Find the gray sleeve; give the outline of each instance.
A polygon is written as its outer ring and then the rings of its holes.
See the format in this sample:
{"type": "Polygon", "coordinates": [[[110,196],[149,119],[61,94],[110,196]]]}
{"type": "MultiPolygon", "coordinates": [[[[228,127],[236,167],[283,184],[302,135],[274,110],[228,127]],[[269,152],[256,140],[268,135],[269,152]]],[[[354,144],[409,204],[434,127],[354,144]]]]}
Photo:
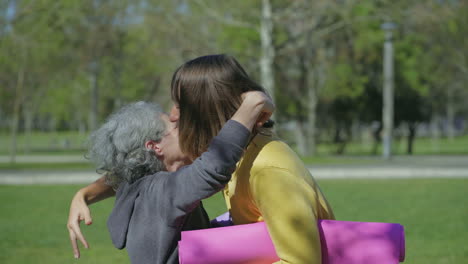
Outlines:
{"type": "Polygon", "coordinates": [[[199,204],[199,201],[210,196],[219,191],[229,182],[231,175],[235,170],[236,164],[242,156],[250,136],[250,131],[237,121],[229,120],[223,127],[217,136],[211,142],[207,151],[205,152],[190,165],[184,167],[173,173],[169,173],[162,182],[159,183],[164,191],[164,201],[167,203],[165,207],[168,223],[177,225],[182,224],[177,221],[190,212],[199,204]]]}

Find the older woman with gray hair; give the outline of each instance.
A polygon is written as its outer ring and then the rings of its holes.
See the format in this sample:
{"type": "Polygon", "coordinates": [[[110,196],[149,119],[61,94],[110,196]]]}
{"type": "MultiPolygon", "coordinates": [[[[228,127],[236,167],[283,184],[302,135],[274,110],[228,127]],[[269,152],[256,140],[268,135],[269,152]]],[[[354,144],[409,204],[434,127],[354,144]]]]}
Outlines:
{"type": "MultiPolygon", "coordinates": [[[[113,244],[120,249],[126,248],[132,263],[179,263],[176,247],[181,231],[209,227],[208,219],[205,211],[200,205],[200,200],[208,197],[222,189],[229,180],[249,140],[251,131],[255,125],[262,125],[271,115],[274,108],[270,98],[262,92],[247,92],[242,103],[234,115],[212,141],[207,151],[189,165],[182,168],[180,166],[191,162],[181,151],[178,145],[178,130],[175,124],[170,122],[167,114],[162,113],[157,105],[141,102],[131,104],[112,114],[104,125],[91,135],[89,158],[95,162],[98,170],[106,175],[105,181],[116,188],[116,202],[107,223],[113,244]],[[162,170],[166,168],[172,170],[177,167],[181,169],[171,172],[162,170]]],[[[79,229],[79,221],[84,220],[88,224],[92,221],[84,216],[73,215],[70,210],[68,227],[76,258],[76,239],[86,242],[79,229]]],[[[104,198],[102,193],[93,197],[93,193],[87,195],[85,205],[104,198]]],[[[72,203],[82,204],[74,199],[72,203]]]]}
{"type": "Polygon", "coordinates": [[[102,125],[99,129],[92,133],[89,139],[89,151],[87,157],[94,162],[98,173],[104,173],[107,184],[117,189],[120,183],[125,182],[131,183],[145,175],[153,174],[164,169],[164,165],[162,161],[158,159],[154,150],[145,147],[146,141],[160,141],[166,132],[166,123],[161,120],[163,113],[159,106],[153,103],[137,102],[126,106],[117,111],[108,118],[106,123],[102,125]]]}

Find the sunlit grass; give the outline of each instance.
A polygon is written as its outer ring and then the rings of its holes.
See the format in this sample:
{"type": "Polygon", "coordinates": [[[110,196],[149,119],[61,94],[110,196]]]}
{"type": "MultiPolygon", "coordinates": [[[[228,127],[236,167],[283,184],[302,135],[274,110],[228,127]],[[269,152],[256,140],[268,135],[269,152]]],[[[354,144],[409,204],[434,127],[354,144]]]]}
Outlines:
{"type": "MultiPolygon", "coordinates": [[[[406,180],[320,180],[319,184],[331,203],[338,220],[389,222],[401,223],[405,226],[407,247],[407,258],[405,263],[418,264],[435,263],[464,263],[468,261],[468,245],[466,241],[468,234],[468,197],[466,193],[468,189],[468,179],[410,179],[406,180]]],[[[74,261],[65,225],[68,215],[69,202],[74,193],[82,185],[57,185],[55,186],[0,186],[1,211],[0,230],[2,237],[0,241],[0,263],[52,263],[129,263],[126,253],[113,248],[106,227],[107,216],[112,208],[113,198],[92,206],[93,224],[82,228],[92,249],[82,251],[82,259],[74,261]]],[[[222,196],[218,194],[204,202],[205,207],[212,218],[226,211],[222,196]]]]}
{"type": "Polygon", "coordinates": [[[7,163],[0,163],[0,170],[12,170],[16,171],[31,170],[69,170],[84,169],[88,170],[91,169],[95,170],[92,163],[81,163],[65,162],[63,163],[7,163]]]}
{"type": "Polygon", "coordinates": [[[406,263],[416,264],[431,263],[464,263],[468,261],[468,245],[466,241],[468,234],[468,198],[466,194],[468,189],[468,179],[408,179],[406,180],[321,180],[321,186],[335,210],[338,220],[365,221],[400,223],[404,225],[406,234],[406,263]]]}
{"type": "MultiPolygon", "coordinates": [[[[413,155],[464,155],[468,154],[468,135],[463,136],[459,136],[453,139],[443,138],[435,139],[424,137],[416,138],[413,147],[413,155]]],[[[366,143],[362,142],[349,142],[346,146],[344,155],[363,155],[367,156],[373,154],[373,145],[370,141],[366,143]]],[[[392,146],[392,152],[396,155],[407,155],[407,141],[405,137],[400,139],[394,139],[392,146]]],[[[335,154],[338,146],[333,144],[327,144],[319,144],[318,149],[318,153],[321,155],[330,155],[335,154]]],[[[377,149],[377,153],[380,155],[382,151],[381,144],[377,149]]]]}
{"type": "MultiPolygon", "coordinates": [[[[33,132],[29,137],[23,133],[20,133],[17,140],[18,144],[18,154],[22,155],[26,154],[31,155],[70,154],[74,154],[83,155],[86,149],[86,141],[88,134],[71,131],[67,132],[55,132],[51,133],[39,132],[33,132]]],[[[436,140],[431,138],[421,137],[415,139],[413,150],[415,155],[431,155],[438,154],[442,155],[451,154],[468,154],[468,134],[451,139],[442,137],[436,140]]],[[[371,155],[373,147],[372,142],[351,142],[347,144],[344,155],[371,155]]],[[[4,155],[8,154],[10,150],[11,140],[10,134],[4,132],[0,132],[0,155],[4,155]]],[[[320,143],[317,148],[318,155],[327,157],[336,153],[337,145],[326,143],[320,143]]],[[[407,146],[406,138],[394,139],[393,148],[394,154],[399,155],[405,155],[407,146]]],[[[381,153],[380,145],[377,152],[381,153]]],[[[292,145],[295,142],[286,142],[292,145]]]]}
{"type": "MultiPolygon", "coordinates": [[[[33,132],[29,135],[20,132],[17,137],[17,147],[18,155],[22,155],[26,154],[31,155],[44,155],[57,153],[78,154],[83,154],[86,148],[86,141],[88,134],[86,133],[81,133],[73,131],[67,132],[33,132]]],[[[7,155],[10,151],[12,138],[9,133],[4,132],[0,134],[0,155],[7,155]]]]}

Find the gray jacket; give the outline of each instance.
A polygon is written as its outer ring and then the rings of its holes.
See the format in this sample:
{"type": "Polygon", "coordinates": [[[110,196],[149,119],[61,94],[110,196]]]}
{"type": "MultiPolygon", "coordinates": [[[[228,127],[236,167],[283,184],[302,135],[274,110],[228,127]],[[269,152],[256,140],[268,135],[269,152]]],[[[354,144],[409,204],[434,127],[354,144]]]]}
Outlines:
{"type": "Polygon", "coordinates": [[[249,139],[250,133],[245,127],[236,121],[230,120],[224,126],[217,136],[212,141],[208,149],[190,165],[181,168],[175,172],[161,172],[143,177],[132,184],[122,183],[117,190],[115,205],[109,217],[107,224],[114,246],[120,249],[127,248],[130,259],[133,264],[178,263],[177,243],[180,239],[180,234],[182,230],[205,228],[209,226],[208,218],[204,210],[200,205],[200,200],[208,197],[221,190],[230,179],[249,139]]]}

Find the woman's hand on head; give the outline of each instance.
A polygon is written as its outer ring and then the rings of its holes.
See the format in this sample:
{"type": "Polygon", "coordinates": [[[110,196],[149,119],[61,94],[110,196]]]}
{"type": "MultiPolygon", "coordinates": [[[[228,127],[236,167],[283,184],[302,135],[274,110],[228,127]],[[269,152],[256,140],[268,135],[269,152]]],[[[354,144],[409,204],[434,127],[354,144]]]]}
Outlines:
{"type": "Polygon", "coordinates": [[[80,258],[80,253],[78,245],[78,239],[83,244],[85,248],[89,248],[89,246],[81,231],[80,226],[80,221],[85,221],[85,224],[88,225],[92,224],[92,220],[89,208],[86,202],[83,194],[79,190],[75,195],[71,203],[70,207],[69,216],[67,224],[67,228],[69,232],[70,239],[72,246],[75,258],[80,258]]]}
{"type": "Polygon", "coordinates": [[[267,94],[263,92],[259,91],[250,91],[242,94],[241,97],[245,103],[253,104],[259,111],[259,115],[256,122],[256,127],[262,127],[265,122],[269,120],[275,110],[275,106],[271,97],[267,94]]]}

